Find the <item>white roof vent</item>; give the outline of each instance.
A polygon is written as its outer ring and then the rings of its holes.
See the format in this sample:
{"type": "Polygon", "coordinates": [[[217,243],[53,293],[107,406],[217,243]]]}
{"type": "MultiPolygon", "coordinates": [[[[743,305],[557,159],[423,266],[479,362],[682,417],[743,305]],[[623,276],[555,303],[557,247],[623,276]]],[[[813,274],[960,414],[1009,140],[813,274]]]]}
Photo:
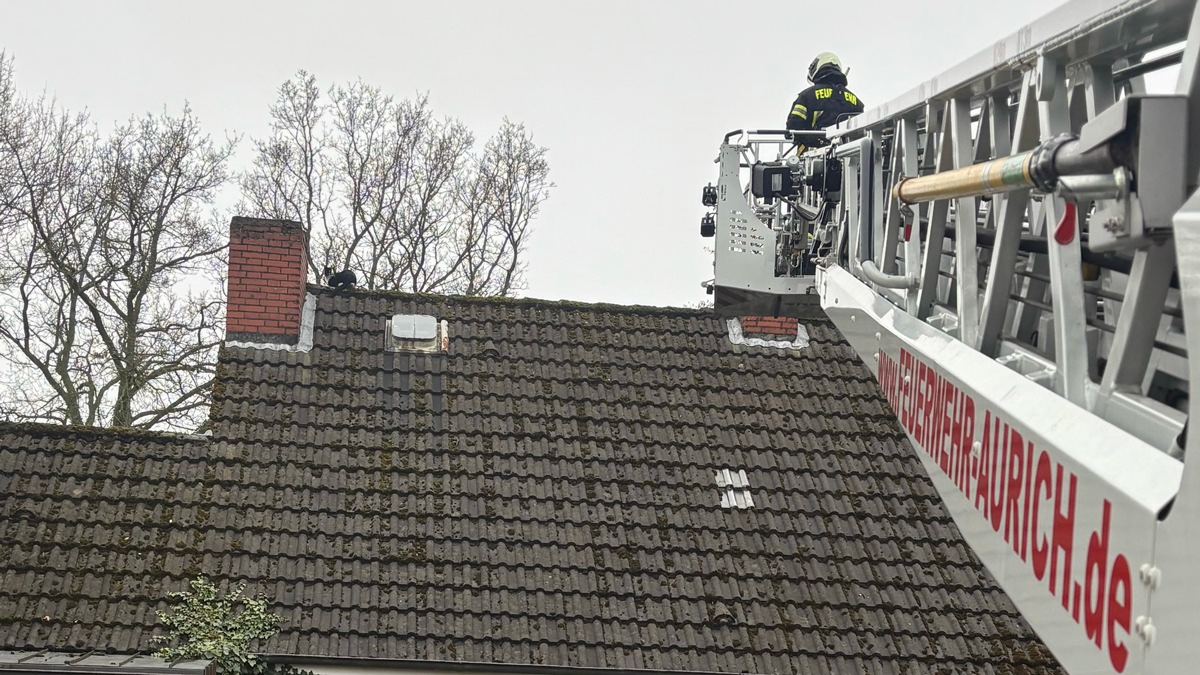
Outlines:
{"type": "Polygon", "coordinates": [[[387,330],[388,349],[392,351],[443,352],[448,349],[448,322],[443,319],[440,323],[435,317],[427,315],[398,314],[391,317],[387,322],[387,330]]]}
{"type": "Polygon", "coordinates": [[[427,315],[396,315],[392,318],[391,327],[392,338],[404,340],[430,340],[435,338],[437,333],[437,322],[435,317],[427,315]]]}

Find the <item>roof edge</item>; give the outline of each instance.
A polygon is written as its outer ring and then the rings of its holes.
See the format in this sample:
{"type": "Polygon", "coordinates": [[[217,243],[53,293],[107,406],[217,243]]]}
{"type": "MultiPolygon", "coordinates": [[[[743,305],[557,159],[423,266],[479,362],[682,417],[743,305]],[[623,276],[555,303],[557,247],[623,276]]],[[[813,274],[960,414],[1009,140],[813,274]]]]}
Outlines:
{"type": "Polygon", "coordinates": [[[22,651],[0,650],[0,673],[7,675],[216,675],[215,661],[207,660],[168,660],[152,655],[141,653],[127,654],[40,650],[36,651],[22,651]]]}
{"type": "MultiPolygon", "coordinates": [[[[509,664],[511,663],[403,659],[276,654],[261,654],[260,658],[273,663],[286,663],[291,665],[355,667],[417,671],[510,673],[524,675],[730,675],[713,671],[692,671],[564,666],[509,664]]],[[[738,675],[755,675],[751,673],[741,673],[738,675]]]]}

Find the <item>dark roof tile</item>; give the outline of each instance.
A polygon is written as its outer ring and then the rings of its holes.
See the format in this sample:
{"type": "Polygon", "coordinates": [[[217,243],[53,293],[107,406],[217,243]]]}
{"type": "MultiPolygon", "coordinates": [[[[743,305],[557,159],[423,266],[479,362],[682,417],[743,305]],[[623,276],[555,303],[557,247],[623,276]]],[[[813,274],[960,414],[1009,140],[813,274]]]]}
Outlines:
{"type": "Polygon", "coordinates": [[[928,671],[935,666],[989,673],[1006,659],[1026,673],[1058,672],[1054,661],[962,541],[866,369],[828,321],[807,323],[811,345],[800,353],[731,347],[723,319],[687,310],[319,292],[314,348],[309,352],[224,350],[211,440],[12,425],[0,431],[0,541],[0,607],[0,648],[148,650],[164,595],[201,571],[267,592],[287,623],[265,649],[283,653],[546,665],[774,673],[928,671]],[[392,313],[428,313],[450,322],[449,355],[388,354],[383,348],[383,323],[392,313]],[[745,469],[755,508],[721,509],[716,472],[745,469]]]}

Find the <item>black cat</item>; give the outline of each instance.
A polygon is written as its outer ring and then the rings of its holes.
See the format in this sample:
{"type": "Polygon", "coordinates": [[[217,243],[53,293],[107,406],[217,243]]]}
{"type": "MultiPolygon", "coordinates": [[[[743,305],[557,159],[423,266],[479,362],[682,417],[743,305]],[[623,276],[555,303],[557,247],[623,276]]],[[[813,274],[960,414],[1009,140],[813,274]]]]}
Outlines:
{"type": "Polygon", "coordinates": [[[353,289],[357,282],[357,278],[354,272],[348,269],[340,272],[334,273],[333,268],[327,265],[324,270],[324,274],[327,278],[327,285],[332,288],[339,290],[345,289],[346,290],[353,289]]]}

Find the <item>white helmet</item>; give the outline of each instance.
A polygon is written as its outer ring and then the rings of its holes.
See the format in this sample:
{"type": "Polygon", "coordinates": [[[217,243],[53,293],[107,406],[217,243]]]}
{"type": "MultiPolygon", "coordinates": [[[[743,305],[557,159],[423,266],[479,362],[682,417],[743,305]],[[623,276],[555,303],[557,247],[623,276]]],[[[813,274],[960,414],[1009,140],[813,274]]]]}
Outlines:
{"type": "Polygon", "coordinates": [[[846,71],[844,70],[840,60],[836,55],[830,52],[824,52],[817,55],[811,63],[808,69],[808,78],[809,82],[813,82],[818,72],[824,68],[832,66],[840,73],[844,75],[846,71]]]}

